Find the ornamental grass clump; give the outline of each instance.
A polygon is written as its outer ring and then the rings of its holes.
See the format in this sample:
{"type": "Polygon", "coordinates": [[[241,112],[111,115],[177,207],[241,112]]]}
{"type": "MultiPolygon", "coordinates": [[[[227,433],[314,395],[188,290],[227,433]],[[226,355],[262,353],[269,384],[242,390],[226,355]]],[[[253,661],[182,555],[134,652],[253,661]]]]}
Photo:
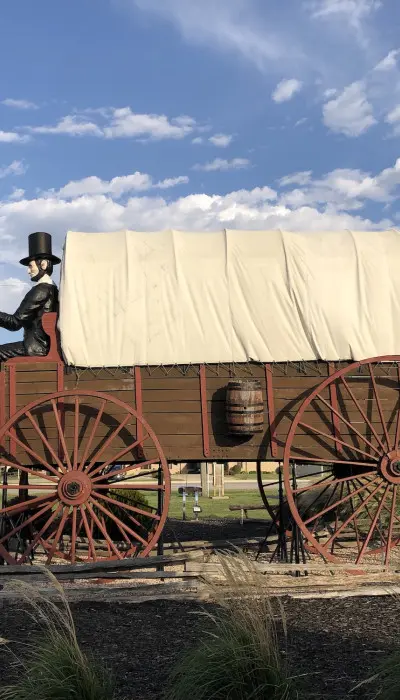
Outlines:
{"type": "Polygon", "coordinates": [[[85,655],[80,648],[71,611],[62,588],[54,576],[43,567],[43,574],[50,578],[59,595],[59,603],[53,602],[37,592],[36,588],[20,581],[10,584],[9,588],[18,593],[24,603],[24,612],[28,609],[33,622],[39,625],[41,632],[34,641],[24,648],[22,658],[13,653],[18,679],[14,684],[0,688],[0,700],[114,700],[114,684],[104,666],[96,663],[85,655]]]}
{"type": "Polygon", "coordinates": [[[287,700],[297,697],[292,679],[290,679],[284,654],[280,651],[279,628],[283,642],[286,637],[286,626],[283,611],[277,600],[272,600],[265,585],[265,580],[256,567],[245,555],[221,553],[216,556],[223,573],[223,584],[204,578],[205,582],[217,604],[216,613],[203,612],[209,631],[205,632],[199,644],[183,656],[171,674],[165,700],[287,700]]]}

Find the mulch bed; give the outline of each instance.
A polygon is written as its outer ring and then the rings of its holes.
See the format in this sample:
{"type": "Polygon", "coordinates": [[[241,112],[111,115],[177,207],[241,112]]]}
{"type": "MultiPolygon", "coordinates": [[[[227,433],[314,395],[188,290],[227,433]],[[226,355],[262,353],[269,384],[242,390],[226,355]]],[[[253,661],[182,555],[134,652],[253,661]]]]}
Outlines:
{"type": "MultiPolygon", "coordinates": [[[[301,680],[304,687],[301,697],[308,700],[366,699],[372,696],[373,688],[366,686],[349,695],[349,691],[361,680],[373,673],[375,667],[398,642],[399,603],[393,597],[306,600],[283,600],[289,628],[288,655],[294,675],[306,674],[301,680]]],[[[200,604],[158,601],[138,604],[110,603],[73,604],[72,609],[82,647],[86,652],[92,650],[116,675],[118,692],[117,700],[161,700],[168,673],[183,651],[196,642],[208,623],[199,613],[203,608],[200,604]]],[[[14,652],[19,650],[18,638],[23,644],[34,640],[35,630],[28,616],[14,605],[4,606],[0,617],[0,635],[13,641],[11,647],[14,652]]],[[[0,657],[0,677],[1,685],[13,677],[12,658],[3,648],[0,657]]]]}
{"type": "MultiPolygon", "coordinates": [[[[374,672],[377,666],[399,643],[398,626],[400,602],[391,596],[332,599],[306,600],[281,599],[286,613],[288,629],[287,648],[282,639],[282,651],[286,648],[293,675],[302,676],[299,681],[302,685],[301,700],[366,700],[374,696],[373,686],[364,686],[350,695],[351,688],[374,672]]],[[[115,601],[111,603],[75,603],[71,605],[83,651],[91,652],[110,668],[117,681],[117,700],[161,700],[170,669],[179,658],[181,653],[196,643],[210,622],[198,613],[205,609],[212,610],[211,604],[205,606],[192,602],[158,601],[135,604],[115,601]]],[[[171,521],[175,534],[167,527],[165,539],[200,540],[261,536],[265,531],[265,524],[250,523],[242,527],[237,520],[187,522],[171,521]]],[[[0,636],[12,641],[11,650],[22,654],[24,644],[34,641],[37,632],[28,614],[14,605],[4,603],[0,611],[0,636]]],[[[16,672],[11,655],[0,645],[0,686],[11,681],[16,672]]]]}

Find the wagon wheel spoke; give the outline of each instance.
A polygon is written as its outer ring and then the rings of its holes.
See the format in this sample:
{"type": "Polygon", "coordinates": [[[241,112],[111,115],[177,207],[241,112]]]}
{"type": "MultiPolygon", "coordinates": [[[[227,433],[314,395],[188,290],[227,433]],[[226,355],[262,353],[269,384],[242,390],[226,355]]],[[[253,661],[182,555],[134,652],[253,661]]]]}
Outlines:
{"type": "MultiPolygon", "coordinates": [[[[302,487],[292,490],[293,494],[299,494],[305,492],[309,492],[312,490],[318,489],[322,483],[324,483],[329,480],[330,485],[333,483],[329,476],[323,479],[319,482],[316,483],[309,486],[302,487]]],[[[353,475],[349,477],[339,478],[334,480],[334,484],[335,483],[339,484],[348,482],[353,480],[357,478],[357,475],[353,475]]],[[[376,475],[376,471],[364,473],[363,475],[364,477],[368,476],[372,476],[376,475]]]]}
{"type": "MultiPolygon", "coordinates": [[[[127,466],[120,469],[116,472],[119,476],[133,470],[141,469],[145,467],[158,462],[158,457],[138,464],[132,465],[127,466]]],[[[95,484],[100,481],[104,481],[104,475],[99,475],[101,476],[97,476],[93,479],[93,483],[95,484]]]]}
{"type": "Polygon", "coordinates": [[[41,542],[47,551],[47,557],[46,564],[50,564],[51,561],[57,549],[58,544],[63,532],[64,527],[69,514],[69,508],[63,506],[63,514],[57,528],[54,534],[54,530],[47,538],[41,538],[41,542]],[[54,536],[53,542],[50,544],[49,540],[53,537],[54,536]]]}
{"type": "MultiPolygon", "coordinates": [[[[380,457],[384,454],[384,451],[375,447],[361,432],[356,429],[354,425],[343,416],[339,411],[334,408],[332,404],[325,399],[318,392],[315,397],[320,401],[336,416],[360,438],[366,444],[380,457]]],[[[369,427],[371,425],[368,420],[369,427]]],[[[363,454],[368,454],[367,452],[363,454]]]]}
{"type": "Polygon", "coordinates": [[[64,429],[61,423],[56,399],[51,399],[51,403],[57,427],[59,440],[62,446],[64,454],[65,459],[67,464],[67,468],[69,471],[72,470],[72,465],[70,459],[69,454],[66,443],[64,433],[64,429]]]}
{"type": "MultiPolygon", "coordinates": [[[[337,507],[350,501],[351,498],[355,495],[366,489],[366,485],[364,485],[353,491],[352,495],[348,495],[343,497],[335,503],[329,506],[324,508],[323,510],[304,521],[304,524],[307,525],[312,522],[317,518],[319,518],[326,514],[330,511],[337,507]]],[[[375,477],[371,483],[377,482],[378,478],[379,477],[375,477]]]]}
{"type": "Polygon", "coordinates": [[[112,433],[107,439],[92,459],[86,470],[89,473],[93,467],[96,461],[96,458],[99,458],[112,443],[118,436],[121,431],[125,426],[128,422],[132,415],[127,414],[122,422],[115,429],[112,433]]]}
{"type": "Polygon", "coordinates": [[[99,529],[102,533],[105,539],[109,545],[114,554],[118,559],[122,559],[123,557],[122,555],[115,546],[111,539],[110,539],[109,535],[107,531],[100,521],[96,514],[92,508],[90,503],[88,501],[86,504],[86,508],[91,516],[92,522],[96,524],[99,529]]]}
{"type": "Polygon", "coordinates": [[[81,515],[82,520],[88,541],[89,554],[89,558],[91,557],[95,562],[97,559],[96,551],[91,531],[89,525],[87,517],[84,506],[80,505],[79,508],[81,515]]]}
{"type": "Polygon", "coordinates": [[[0,510],[0,515],[9,515],[22,512],[24,510],[29,506],[30,509],[35,505],[41,504],[45,501],[49,501],[54,502],[56,497],[55,493],[53,498],[48,494],[36,497],[28,501],[21,502],[8,506],[0,510]]]}
{"type": "MultiPolygon", "coordinates": [[[[109,518],[114,521],[123,534],[125,540],[131,547],[132,543],[127,535],[129,534],[133,537],[139,542],[145,546],[149,543],[144,538],[139,535],[128,526],[110,510],[104,506],[96,499],[92,496],[91,501],[95,507],[99,509],[109,518]]],[[[119,505],[123,507],[123,503],[119,505]]]]}
{"type": "MultiPolygon", "coordinates": [[[[127,508],[127,504],[124,504],[120,502],[116,499],[112,498],[96,493],[96,497],[101,499],[102,500],[110,503],[113,505],[121,506],[126,508],[130,511],[132,512],[136,512],[129,504],[129,508],[127,508]]],[[[142,527],[140,521],[135,518],[132,517],[134,516],[129,516],[136,526],[141,527],[142,527]]]]}
{"type": "Polygon", "coordinates": [[[111,503],[114,503],[124,509],[124,508],[138,515],[142,515],[150,518],[156,521],[160,519],[159,515],[150,511],[144,510],[144,509],[131,504],[125,504],[119,501],[117,498],[113,497],[112,498],[103,494],[99,494],[95,489],[93,492],[96,496],[96,498],[100,498],[111,503]]]}
{"type": "Polygon", "coordinates": [[[355,446],[350,443],[347,443],[334,435],[331,435],[311,425],[305,423],[301,421],[297,424],[306,429],[328,440],[334,441],[335,443],[345,447],[349,449],[350,451],[354,451],[367,457],[371,457],[371,455],[363,450],[355,446]]]}
{"type": "Polygon", "coordinates": [[[60,473],[57,469],[48,463],[44,458],[39,455],[27,445],[20,440],[17,436],[12,434],[10,430],[5,430],[5,436],[12,440],[28,454],[35,459],[36,463],[42,464],[48,471],[58,477],[59,477],[60,473]]]}
{"type": "Polygon", "coordinates": [[[400,543],[398,501],[397,496],[400,480],[400,357],[395,357],[361,361],[341,367],[331,374],[309,393],[294,418],[288,434],[284,455],[284,478],[286,498],[294,519],[311,546],[328,560],[352,560],[357,564],[381,552],[387,565],[396,547],[400,543]],[[292,463],[318,464],[331,470],[331,478],[326,473],[310,477],[307,484],[306,475],[300,475],[295,485],[291,484],[292,463]],[[330,535],[327,539],[316,538],[317,523],[325,523],[330,535]],[[332,502],[327,502],[327,494],[337,486],[332,502]],[[327,399],[335,387],[335,402],[327,399]],[[310,502],[313,507],[305,510],[301,503],[310,502]],[[332,455],[332,445],[341,451],[332,455]]]}
{"type": "MultiPolygon", "coordinates": [[[[361,503],[341,525],[336,529],[334,533],[329,539],[325,545],[327,548],[351,522],[354,522],[355,518],[360,514],[363,509],[365,509],[365,505],[370,502],[374,495],[383,488],[383,483],[380,481],[373,491],[368,493],[367,497],[362,500],[360,496],[361,503]]],[[[355,491],[354,490],[353,495],[360,493],[359,489],[355,491]]]]}
{"type": "Polygon", "coordinates": [[[387,444],[387,448],[389,451],[391,447],[390,440],[388,431],[382,408],[381,401],[378,394],[374,372],[371,364],[369,363],[367,364],[373,388],[373,391],[379,414],[385,439],[387,444]]]}
{"type": "Polygon", "coordinates": [[[107,401],[104,398],[101,402],[100,408],[98,412],[87,441],[86,446],[81,459],[78,469],[80,470],[84,469],[87,460],[89,456],[91,447],[96,434],[96,432],[103,416],[107,401]]]}
{"type": "Polygon", "coordinates": [[[381,512],[388,494],[391,485],[387,483],[384,493],[376,510],[375,516],[372,521],[367,535],[365,539],[362,547],[356,560],[357,565],[360,562],[367,548],[373,533],[376,528],[379,518],[381,512]]]}
{"type": "Polygon", "coordinates": [[[27,482],[0,484],[0,495],[20,489],[22,496],[19,502],[4,506],[0,513],[9,522],[14,521],[0,542],[1,556],[9,563],[19,563],[37,551],[47,564],[60,558],[72,561],[96,560],[103,556],[120,559],[127,556],[146,556],[154,547],[161,533],[167,516],[170,493],[170,477],[167,463],[158,440],[148,424],[131,406],[110,395],[98,392],[77,389],[58,392],[38,399],[16,412],[0,430],[0,445],[9,437],[21,450],[24,458],[8,460],[3,450],[0,460],[17,467],[27,482]],[[162,478],[161,483],[143,483],[143,475],[156,463],[162,478]],[[147,440],[153,459],[146,459],[141,446],[147,440]],[[22,555],[19,541],[26,530],[30,544],[24,545],[22,555]],[[35,442],[30,445],[24,430],[26,424],[35,442]],[[147,506],[146,493],[149,498],[158,495],[156,508],[152,500],[147,506]],[[143,435],[139,440],[135,432],[140,421],[143,435]],[[108,551],[104,552],[104,545],[96,546],[97,537],[105,543],[108,551]],[[127,493],[121,500],[117,494],[122,487],[127,493]],[[122,483],[111,479],[114,475],[125,478],[122,483]],[[38,468],[47,472],[38,479],[38,468]],[[135,490],[143,496],[135,502],[135,490]],[[118,468],[120,458],[124,458],[124,467],[118,468]]]}
{"type": "MultiPolygon", "coordinates": [[[[103,471],[112,463],[118,463],[120,459],[124,456],[129,452],[133,452],[134,449],[140,445],[147,439],[150,437],[147,435],[139,440],[135,439],[135,441],[126,447],[120,450],[113,458],[106,461],[101,464],[94,469],[87,468],[87,472],[90,473],[91,478],[101,471],[103,471]]],[[[131,465],[130,469],[134,468],[131,465]]]]}
{"type": "MultiPolygon", "coordinates": [[[[368,505],[365,505],[365,511],[370,521],[373,522],[374,517],[373,513],[370,512],[370,509],[368,505]]],[[[376,524],[376,529],[380,536],[382,541],[386,544],[386,540],[379,526],[377,525],[376,524]]],[[[373,500],[379,504],[380,502],[380,498],[374,495],[373,500]]],[[[384,501],[383,505],[383,509],[387,511],[387,507],[384,501]]],[[[369,488],[367,486],[367,492],[369,492],[369,488]]],[[[356,497],[359,499],[359,496],[356,497]]]]}
{"type": "Polygon", "coordinates": [[[42,431],[32,415],[30,411],[26,411],[26,415],[34,429],[37,434],[57,465],[59,469],[62,473],[65,473],[65,469],[64,466],[58,457],[53,448],[42,431]]]}
{"type": "Polygon", "coordinates": [[[71,541],[70,558],[73,565],[76,560],[76,551],[77,529],[77,508],[73,506],[72,512],[72,516],[71,537],[71,541]]]}
{"type": "Polygon", "coordinates": [[[38,518],[42,516],[47,511],[52,509],[54,505],[54,501],[46,503],[41,509],[32,515],[10,531],[5,534],[0,540],[0,544],[3,544],[9,539],[20,532],[24,528],[32,523],[38,518]]]}
{"type": "Polygon", "coordinates": [[[341,376],[340,380],[358,410],[366,425],[367,425],[377,441],[383,453],[385,453],[386,449],[382,441],[374,427],[372,421],[369,420],[365,412],[362,408],[359,401],[357,399],[344,376],[341,376]]]}
{"type": "MultiPolygon", "coordinates": [[[[62,504],[59,504],[55,511],[53,511],[49,518],[39,531],[34,537],[21,558],[19,563],[25,563],[34,549],[37,543],[41,540],[42,536],[58,516],[63,508],[62,504]]],[[[25,521],[24,525],[28,524],[25,521]]]]}

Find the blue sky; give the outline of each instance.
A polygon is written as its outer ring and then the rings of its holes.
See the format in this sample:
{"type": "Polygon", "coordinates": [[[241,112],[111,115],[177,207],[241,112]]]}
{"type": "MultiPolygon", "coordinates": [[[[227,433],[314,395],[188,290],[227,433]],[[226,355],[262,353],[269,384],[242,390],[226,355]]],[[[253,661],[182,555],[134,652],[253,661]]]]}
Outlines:
{"type": "MultiPolygon", "coordinates": [[[[24,269],[17,262],[26,249],[29,232],[42,229],[53,233],[55,249],[60,250],[67,230],[107,231],[125,228],[151,230],[172,227],[192,230],[234,228],[325,230],[345,228],[370,229],[398,226],[397,195],[400,182],[400,6],[397,0],[243,0],[73,0],[67,2],[15,0],[2,8],[0,28],[0,59],[3,66],[0,99],[0,310],[14,310],[27,287],[24,269]]],[[[0,330],[0,342],[17,338],[0,330]]]]}

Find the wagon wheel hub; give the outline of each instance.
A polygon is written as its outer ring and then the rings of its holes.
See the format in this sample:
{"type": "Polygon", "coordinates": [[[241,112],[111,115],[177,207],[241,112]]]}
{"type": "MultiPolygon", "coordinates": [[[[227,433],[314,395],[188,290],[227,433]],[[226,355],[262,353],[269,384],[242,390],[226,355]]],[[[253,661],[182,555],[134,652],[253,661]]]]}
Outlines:
{"type": "Polygon", "coordinates": [[[400,451],[396,450],[387,454],[386,456],[382,458],[380,469],[382,475],[386,480],[388,482],[394,484],[400,484],[400,451]]]}
{"type": "Polygon", "coordinates": [[[92,491],[92,481],[85,473],[75,470],[68,472],[60,479],[58,487],[58,493],[61,501],[67,505],[81,505],[87,501],[92,491]]]}

